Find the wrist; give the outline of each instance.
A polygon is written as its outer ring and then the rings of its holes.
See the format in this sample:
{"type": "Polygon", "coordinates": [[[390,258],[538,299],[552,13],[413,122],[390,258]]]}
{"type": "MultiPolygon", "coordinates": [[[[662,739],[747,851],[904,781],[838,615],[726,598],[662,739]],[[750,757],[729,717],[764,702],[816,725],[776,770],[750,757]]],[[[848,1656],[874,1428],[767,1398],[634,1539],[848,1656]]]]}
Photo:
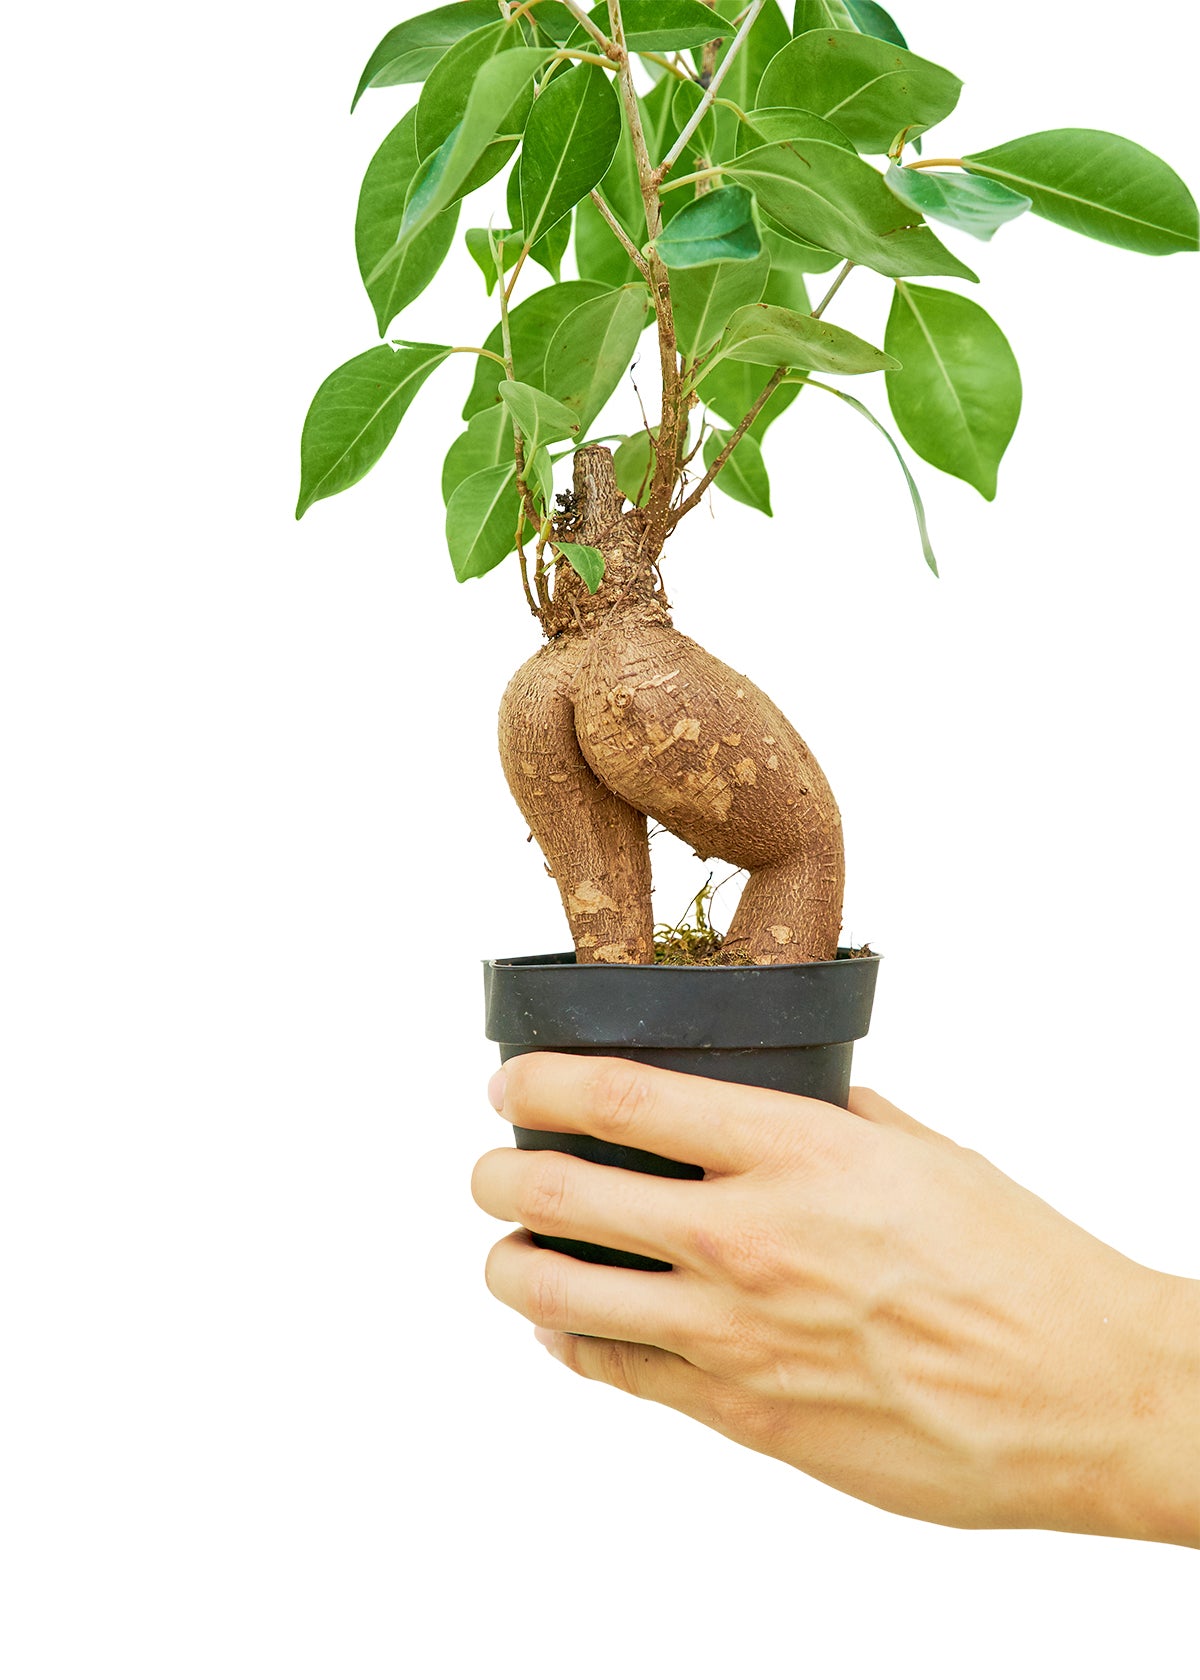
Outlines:
{"type": "Polygon", "coordinates": [[[1113,1448],[1109,1469],[1110,1520],[1107,1531],[1115,1535],[1200,1547],[1200,1282],[1138,1267],[1140,1288],[1134,1293],[1137,1308],[1123,1364],[1125,1403],[1113,1420],[1113,1448]]]}

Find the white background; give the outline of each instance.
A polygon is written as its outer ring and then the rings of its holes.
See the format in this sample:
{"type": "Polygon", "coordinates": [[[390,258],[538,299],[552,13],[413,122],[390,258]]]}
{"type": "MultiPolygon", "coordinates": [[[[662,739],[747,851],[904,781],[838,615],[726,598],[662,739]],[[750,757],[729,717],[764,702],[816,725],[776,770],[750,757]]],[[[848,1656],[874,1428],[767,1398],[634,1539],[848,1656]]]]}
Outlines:
{"type": "MultiPolygon", "coordinates": [[[[1,1222],[6,1675],[14,1679],[665,1674],[1184,1675],[1195,1657],[1185,1552],[1041,1533],[957,1533],[876,1512],[663,1410],[569,1376],[483,1288],[483,1256],[501,1232],[469,1200],[472,1161],[507,1135],[485,1103],[479,959],[563,947],[562,913],[503,784],[492,741],[498,692],[535,643],[512,568],[459,588],[443,551],[438,471],[472,369],[458,358],[426,387],[386,460],[361,486],[293,523],[299,426],[319,380],[376,339],[352,252],[354,201],[367,160],[410,96],[391,89],[346,115],[361,62],[410,4],[85,7],[68,1],[10,25],[6,140],[9,533],[1,640],[5,1100],[1,1222]]],[[[668,555],[677,622],[784,704],[834,782],[848,831],[847,934],[885,953],[874,1024],[857,1075],[989,1157],[1102,1238],[1156,1268],[1196,1272],[1194,727],[1196,278],[1195,260],[1131,256],[1027,218],[984,246],[956,237],[1023,365],[1027,404],[994,503],[920,465],[943,579],[924,570],[901,478],[883,442],[843,407],[807,394],[773,434],[774,524],[719,497],[668,555]]],[[[1192,177],[1194,13],[1174,0],[1141,21],[1117,4],[1027,10],[896,0],[912,45],[967,79],[960,110],[935,136],[937,151],[974,150],[1044,126],[1107,126],[1141,141],[1192,177]]],[[[494,316],[463,251],[397,331],[477,343],[494,316]]],[[[858,273],[832,316],[870,337],[882,331],[886,283],[858,273]]],[[[682,850],[660,852],[663,915],[678,914],[704,875],[682,850]]],[[[462,225],[504,214],[498,185],[462,225]]]]}

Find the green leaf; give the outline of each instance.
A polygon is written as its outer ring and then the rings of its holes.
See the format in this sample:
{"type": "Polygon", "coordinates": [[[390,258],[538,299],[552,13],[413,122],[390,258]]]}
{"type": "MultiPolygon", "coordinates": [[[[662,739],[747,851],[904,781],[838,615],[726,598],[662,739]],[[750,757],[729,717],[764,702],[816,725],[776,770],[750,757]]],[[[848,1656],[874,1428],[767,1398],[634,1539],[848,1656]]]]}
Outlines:
{"type": "Polygon", "coordinates": [[[770,304],[760,303],[738,309],[731,317],[714,359],[731,359],[773,368],[781,366],[842,374],[862,374],[898,368],[897,360],[846,330],[825,321],[770,304]]]}
{"type": "Polygon", "coordinates": [[[802,142],[812,140],[823,141],[853,153],[855,149],[849,139],[833,124],[813,113],[786,106],[759,107],[748,113],[747,123],[739,123],[738,154],[759,147],[765,142],[802,142]]]}
{"type": "Polygon", "coordinates": [[[369,164],[360,192],[355,225],[355,239],[358,262],[375,315],[381,338],[397,315],[423,291],[439,269],[453,241],[459,213],[455,204],[434,219],[377,281],[371,282],[368,277],[395,243],[401,226],[407,194],[419,164],[415,140],[415,112],[409,111],[383,141],[369,164]]]}
{"type": "Polygon", "coordinates": [[[542,388],[577,413],[585,433],[612,394],[629,365],[645,323],[650,301],[645,286],[631,285],[583,303],[568,316],[557,329],[547,349],[542,388]]]}
{"type": "Polygon", "coordinates": [[[757,102],[765,106],[794,106],[831,120],[863,152],[886,152],[901,128],[920,134],[954,110],[963,84],[947,70],[890,43],[853,31],[816,29],[793,40],[770,62],[760,85],[757,102]]]}
{"type": "Polygon", "coordinates": [[[443,500],[448,503],[458,485],[474,474],[515,460],[512,421],[507,409],[501,404],[481,411],[472,417],[466,430],[450,446],[443,465],[442,482],[443,500]]]}
{"type": "Polygon", "coordinates": [[[805,276],[815,271],[807,254],[808,248],[798,245],[789,239],[768,229],[763,234],[765,250],[770,259],[770,269],[762,301],[781,306],[802,315],[810,315],[812,307],[805,276]]]}
{"type": "MultiPolygon", "coordinates": [[[[714,481],[715,486],[735,500],[771,517],[769,480],[760,445],[754,437],[747,434],[739,442],[714,481]]],[[[720,453],[733,435],[732,431],[714,430],[706,441],[703,454],[706,470],[710,470],[720,453]]]]}
{"type": "Polygon", "coordinates": [[[614,453],[614,470],[618,486],[626,498],[635,506],[643,506],[648,498],[656,461],[650,434],[644,430],[625,439],[614,453]]]}
{"type": "Polygon", "coordinates": [[[900,200],[924,215],[943,222],[982,240],[990,240],[998,227],[1022,214],[1030,208],[1031,200],[994,181],[961,173],[940,171],[921,171],[890,164],[885,177],[887,185],[900,200]]]}
{"type": "Polygon", "coordinates": [[[530,456],[539,448],[549,443],[579,435],[579,421],[576,413],[543,391],[525,383],[501,380],[498,389],[504,404],[520,428],[530,456]]]}
{"type": "Polygon", "coordinates": [[[731,314],[740,307],[758,302],[763,294],[772,266],[770,256],[764,251],[753,261],[727,261],[675,270],[671,282],[672,303],[678,348],[686,363],[693,361],[720,337],[731,314]]]}
{"type": "MultiPolygon", "coordinates": [[[[580,201],[575,218],[575,248],[577,267],[581,277],[600,281],[612,288],[636,281],[639,273],[589,197],[580,201]]],[[[621,134],[611,166],[596,188],[635,246],[640,248],[647,236],[645,216],[632,140],[627,122],[622,114],[621,134]]]]}
{"type": "Polygon", "coordinates": [[[305,419],[301,443],[301,485],[295,518],[299,519],[315,501],[340,493],[362,479],[382,455],[423,381],[452,353],[448,346],[429,344],[379,345],[347,362],[330,374],[317,390],[305,419]]]}
{"type": "Polygon", "coordinates": [[[576,263],[580,276],[598,282],[610,289],[634,282],[639,278],[638,271],[590,198],[582,201],[577,208],[575,219],[575,251],[576,263]]]}
{"type": "MultiPolygon", "coordinates": [[[[519,130],[532,97],[532,72],[545,59],[541,49],[518,49],[487,60],[477,71],[462,121],[425,162],[410,192],[398,242],[372,273],[374,279],[446,207],[490,179],[507,160],[518,142],[510,138],[495,139],[497,133],[514,126],[519,130]]],[[[420,110],[418,106],[418,146],[420,142],[420,110]]]]}
{"type": "Polygon", "coordinates": [[[801,148],[787,143],[763,146],[724,166],[726,174],[755,193],[759,207],[796,238],[837,253],[889,276],[941,274],[974,280],[978,277],[947,250],[925,225],[913,226],[878,172],[857,156],[833,145],[813,140],[801,148]]]}
{"type": "MultiPolygon", "coordinates": [[[[687,149],[677,165],[681,173],[697,168],[703,161],[714,162],[717,127],[716,118],[717,106],[711,105],[689,140],[687,149]]],[[[705,91],[698,82],[690,80],[674,80],[674,90],[671,109],[671,121],[677,132],[681,134],[706,97],[705,91]]],[[[725,113],[737,123],[732,113],[725,113]]]]}
{"type": "Polygon", "coordinates": [[[400,24],[387,33],[371,55],[360,79],[352,104],[352,112],[367,88],[390,86],[423,81],[446,51],[463,37],[495,21],[497,10],[494,0],[460,0],[400,24]]]}
{"type": "MultiPolygon", "coordinates": [[[[544,373],[547,349],[557,327],[584,302],[605,296],[609,290],[599,283],[588,280],[564,282],[531,295],[510,311],[509,320],[514,370],[517,379],[542,389],[546,386],[544,373]]],[[[502,367],[488,357],[479,357],[477,361],[474,382],[462,412],[463,420],[469,420],[475,413],[501,402],[497,383],[506,376],[502,367]]],[[[484,348],[496,354],[502,354],[502,332],[498,324],[485,340],[484,348]]]]}
{"type": "MultiPolygon", "coordinates": [[[[622,0],[621,10],[627,47],[632,52],[668,52],[704,45],[707,41],[735,33],[733,25],[697,0],[622,0]]],[[[590,13],[591,18],[607,35],[609,28],[607,4],[599,4],[590,13]]]]}
{"type": "Polygon", "coordinates": [[[952,292],[898,283],[887,326],[884,346],[904,365],[886,377],[892,411],[903,437],[926,461],[974,486],[988,501],[995,497],[998,464],[1015,429],[1021,405],[1021,382],[1016,360],[1001,329],[979,305],[952,292]]]}
{"type": "Polygon", "coordinates": [[[466,478],[454,489],[446,509],[446,541],[456,576],[459,582],[483,576],[499,564],[513,550],[520,508],[515,461],[485,469],[466,478]]]}
{"type": "Polygon", "coordinates": [[[906,49],[907,41],[894,20],[886,10],[872,0],[844,0],[844,4],[855,26],[863,33],[906,49]]]}
{"type": "Polygon", "coordinates": [[[934,575],[939,576],[938,568],[929,535],[924,505],[914,478],[902,453],[890,432],[867,407],[851,395],[837,388],[820,385],[813,381],[808,381],[835,396],[848,405],[870,422],[885,438],[894,452],[904,474],[909,490],[918,526],[924,557],[934,575]]]}
{"type": "MultiPolygon", "coordinates": [[[[777,0],[767,0],[721,84],[720,97],[748,112],[755,103],[757,89],[766,66],[790,38],[788,27],[777,0]]],[[[737,145],[740,121],[733,111],[717,104],[713,109],[716,132],[710,155],[714,164],[732,157],[737,145]]],[[[732,47],[732,38],[727,38],[718,56],[717,65],[718,71],[732,47]]]]}
{"type": "Polygon", "coordinates": [[[657,254],[669,269],[686,269],[716,262],[753,260],[761,252],[761,240],[755,222],[751,194],[740,186],[727,186],[707,193],[687,203],[664,230],[656,242],[657,254]]]}
{"type": "Polygon", "coordinates": [[[794,10],[792,34],[798,36],[813,30],[850,30],[855,28],[855,23],[844,0],[797,0],[794,10]]]}
{"type": "Polygon", "coordinates": [[[1186,185],[1167,163],[1135,143],[1111,133],[1087,129],[1058,129],[1028,135],[963,159],[970,172],[999,182],[1031,199],[1033,213],[1093,239],[1145,254],[1158,255],[1198,249],[1197,205],[1186,185]]]}
{"type": "MultiPolygon", "coordinates": [[[[506,138],[494,144],[495,136],[507,125],[523,123],[526,106],[532,101],[532,72],[546,57],[542,50],[521,48],[487,59],[476,72],[463,119],[424,164],[413,182],[397,242],[377,264],[368,279],[373,285],[404,253],[409,244],[447,207],[491,177],[505,162],[518,142],[506,138]]],[[[417,110],[418,147],[420,147],[420,106],[417,110]]]]}
{"type": "Polygon", "coordinates": [[[520,229],[497,229],[475,228],[466,230],[464,237],[469,253],[484,275],[488,296],[494,291],[498,279],[496,257],[493,252],[491,241],[495,240],[505,273],[512,268],[520,257],[523,237],[520,229]]]}
{"type": "Polygon", "coordinates": [[[621,105],[609,76],[596,65],[583,64],[552,80],[535,101],[527,122],[519,167],[522,222],[527,238],[536,239],[569,213],[605,175],[613,159],[622,129],[621,105]]]}
{"type": "Polygon", "coordinates": [[[530,257],[546,270],[557,283],[561,277],[561,265],[570,244],[572,229],[572,217],[570,212],[559,221],[532,244],[530,257]]]}
{"type": "Polygon", "coordinates": [[[590,594],[595,594],[603,577],[605,566],[604,555],[595,547],[567,542],[554,541],[554,546],[566,559],[585,584],[590,594]]]}
{"type": "Polygon", "coordinates": [[[417,120],[416,135],[419,155],[425,159],[438,150],[465,117],[476,77],[482,68],[495,57],[514,51],[529,51],[519,28],[505,23],[494,12],[491,21],[458,40],[440,60],[426,82],[416,106],[417,120]]]}
{"type": "MultiPolygon", "coordinates": [[[[767,382],[762,368],[749,363],[728,360],[719,362],[706,372],[697,389],[702,400],[712,411],[735,427],[748,413],[767,382]]],[[[779,385],[757,416],[747,435],[756,437],[761,442],[768,428],[795,400],[801,387],[796,383],[779,385]]]]}

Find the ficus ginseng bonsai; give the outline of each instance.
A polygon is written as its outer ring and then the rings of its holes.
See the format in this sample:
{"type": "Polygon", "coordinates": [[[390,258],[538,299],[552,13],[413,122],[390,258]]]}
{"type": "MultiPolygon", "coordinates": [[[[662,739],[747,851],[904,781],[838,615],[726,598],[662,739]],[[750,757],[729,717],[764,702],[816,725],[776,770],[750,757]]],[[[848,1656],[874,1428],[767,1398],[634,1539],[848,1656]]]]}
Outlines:
{"type": "MultiPolygon", "coordinates": [[[[911,53],[891,16],[871,0],[798,0],[791,30],[775,0],[757,0],[726,18],[701,0],[609,0],[588,12],[572,0],[456,0],[395,27],[371,54],[357,90],[424,84],[370,163],[357,209],[356,252],[381,336],[434,277],[453,246],[463,200],[512,167],[464,241],[497,301],[497,326],[483,347],[391,341],[352,358],[321,384],[304,424],[298,512],[360,480],[382,453],[425,379],[455,353],[475,358],[474,381],[443,469],[448,549],[459,581],[481,577],[514,554],[526,601],[547,639],[513,679],[500,706],[500,748],[509,785],[556,878],[580,964],[650,964],[654,959],[647,818],[749,874],[721,956],[756,965],[807,964],[836,956],[845,872],[838,808],[824,776],[795,729],[762,691],[673,628],[660,570],[666,542],[713,486],[769,515],[765,433],[806,385],[849,404],[892,440],[873,413],[827,379],[883,372],[895,426],[918,456],[990,497],[1022,401],[1018,366],[1002,331],[976,302],[927,278],[978,279],[925,220],[982,240],[1027,211],[1095,239],[1153,255],[1197,249],[1197,206],[1174,170],[1130,140],[1090,129],[1047,130],[953,157],[922,155],[920,136],[954,112],[962,84],[947,68],[911,53]],[[829,321],[839,290],[859,265],[895,281],[881,349],[829,321]],[[659,373],[652,424],[627,373],[646,329],[655,333],[659,373]],[[625,433],[592,440],[592,425],[623,381],[628,399],[625,433]],[[555,497],[551,468],[573,454],[573,487],[555,497]],[[837,271],[813,307],[807,276],[837,271]],[[528,290],[535,263],[554,279],[528,290]],[[560,278],[571,249],[579,278],[560,278]]],[[[911,491],[926,562],[936,572],[919,494],[894,440],[911,491]]]]}

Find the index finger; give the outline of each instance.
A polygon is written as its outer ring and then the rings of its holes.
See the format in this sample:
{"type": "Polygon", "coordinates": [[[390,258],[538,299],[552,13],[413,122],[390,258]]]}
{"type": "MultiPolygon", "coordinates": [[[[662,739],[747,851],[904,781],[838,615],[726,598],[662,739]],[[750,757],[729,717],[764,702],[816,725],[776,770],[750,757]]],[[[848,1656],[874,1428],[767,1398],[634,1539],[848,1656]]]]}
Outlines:
{"type": "Polygon", "coordinates": [[[521,1128],[589,1136],[701,1167],[709,1177],[741,1173],[808,1154],[825,1157],[846,1151],[847,1129],[863,1124],[845,1111],[810,1098],[674,1072],[619,1058],[536,1052],[509,1059],[488,1089],[494,1105],[506,1120],[521,1128]]]}

